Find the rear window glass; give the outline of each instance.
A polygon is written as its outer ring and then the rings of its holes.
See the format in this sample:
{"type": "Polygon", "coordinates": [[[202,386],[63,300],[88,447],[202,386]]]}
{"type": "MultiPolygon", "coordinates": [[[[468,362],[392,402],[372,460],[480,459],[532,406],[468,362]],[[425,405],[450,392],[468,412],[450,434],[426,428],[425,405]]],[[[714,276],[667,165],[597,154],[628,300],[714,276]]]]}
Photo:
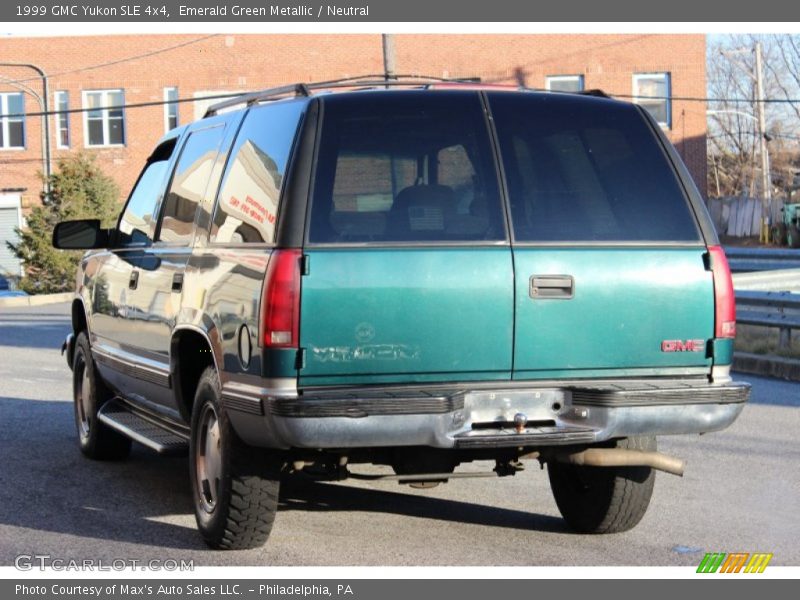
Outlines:
{"type": "Polygon", "coordinates": [[[313,198],[309,240],[316,243],[497,241],[505,239],[501,202],[484,114],[478,94],[422,93],[407,91],[364,93],[327,99],[313,198]]]}
{"type": "Polygon", "coordinates": [[[536,242],[583,241],[698,241],[699,234],[690,208],[671,166],[646,122],[634,107],[625,104],[566,97],[494,93],[489,96],[507,179],[515,240],[536,242]]]}

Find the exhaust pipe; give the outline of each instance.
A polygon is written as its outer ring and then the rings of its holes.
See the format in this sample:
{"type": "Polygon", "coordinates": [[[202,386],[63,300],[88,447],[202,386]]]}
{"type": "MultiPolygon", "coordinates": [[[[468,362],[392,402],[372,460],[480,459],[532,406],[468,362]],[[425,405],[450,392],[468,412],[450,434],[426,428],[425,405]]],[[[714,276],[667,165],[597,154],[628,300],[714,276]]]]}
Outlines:
{"type": "Polygon", "coordinates": [[[683,476],[685,465],[685,461],[676,457],[653,451],[644,451],[614,448],[591,448],[580,452],[567,454],[556,454],[555,459],[561,462],[582,466],[609,467],[636,466],[645,466],[679,476],[683,476]]]}

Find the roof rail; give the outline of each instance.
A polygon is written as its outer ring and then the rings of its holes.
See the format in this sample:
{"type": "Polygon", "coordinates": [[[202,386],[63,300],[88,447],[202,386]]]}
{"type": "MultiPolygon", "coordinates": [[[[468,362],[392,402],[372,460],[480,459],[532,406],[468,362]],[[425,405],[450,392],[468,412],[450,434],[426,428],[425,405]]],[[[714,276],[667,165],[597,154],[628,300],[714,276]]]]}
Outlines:
{"type": "Polygon", "coordinates": [[[272,99],[292,93],[296,96],[309,96],[310,93],[307,87],[301,83],[296,83],[290,85],[282,86],[245,94],[228,99],[210,106],[205,113],[204,118],[216,115],[222,110],[243,104],[249,106],[264,100],[272,99]]]}
{"type": "Polygon", "coordinates": [[[474,84],[480,82],[480,78],[476,77],[464,78],[447,78],[419,75],[398,75],[388,78],[380,74],[364,75],[310,83],[297,83],[244,94],[219,102],[209,107],[203,118],[217,115],[221,110],[241,105],[250,106],[264,101],[273,100],[292,94],[296,97],[301,96],[309,97],[312,90],[331,88],[360,88],[420,85],[425,82],[474,84]]]}

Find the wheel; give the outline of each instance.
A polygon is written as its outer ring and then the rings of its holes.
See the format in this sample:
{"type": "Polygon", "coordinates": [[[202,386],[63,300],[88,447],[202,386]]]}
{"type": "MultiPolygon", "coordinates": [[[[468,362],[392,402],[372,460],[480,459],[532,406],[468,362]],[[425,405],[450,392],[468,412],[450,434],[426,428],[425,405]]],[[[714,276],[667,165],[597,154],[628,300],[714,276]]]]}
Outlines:
{"type": "Polygon", "coordinates": [[[796,248],[800,247],[800,230],[796,225],[792,225],[788,227],[787,236],[787,243],[789,247],[796,248]]]}
{"type": "Polygon", "coordinates": [[[84,331],[77,336],[73,361],[73,388],[74,412],[80,447],[83,454],[90,458],[98,460],[119,460],[128,456],[131,446],[131,439],[101,423],[97,418],[97,413],[100,407],[113,396],[97,373],[91,354],[88,338],[84,331]]]}
{"type": "Polygon", "coordinates": [[[775,244],[779,246],[783,246],[787,245],[787,228],[786,224],[781,222],[773,225],[771,235],[772,233],[772,239],[775,244]]]}
{"type": "MultiPolygon", "coordinates": [[[[649,504],[654,487],[655,473],[650,467],[587,467],[555,462],[548,462],[548,473],[554,498],[561,514],[571,528],[582,533],[616,533],[632,529],[643,517],[649,504]]],[[[636,437],[616,441],[615,447],[649,451],[656,450],[656,437],[636,437]]]]}
{"type": "Polygon", "coordinates": [[[240,549],[253,548],[263,545],[269,536],[277,510],[281,471],[283,464],[280,453],[246,446],[236,435],[220,402],[220,387],[218,375],[212,366],[202,373],[195,397],[191,418],[190,473],[195,513],[198,528],[206,543],[214,549],[240,549]]]}

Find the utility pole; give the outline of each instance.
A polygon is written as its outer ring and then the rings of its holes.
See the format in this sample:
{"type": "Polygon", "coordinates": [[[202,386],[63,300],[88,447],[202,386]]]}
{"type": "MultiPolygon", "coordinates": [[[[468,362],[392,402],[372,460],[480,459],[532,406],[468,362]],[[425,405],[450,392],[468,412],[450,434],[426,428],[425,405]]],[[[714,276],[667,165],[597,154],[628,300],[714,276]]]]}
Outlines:
{"type": "Polygon", "coordinates": [[[394,34],[382,34],[383,59],[384,63],[384,72],[385,80],[388,81],[396,78],[395,50],[394,43],[394,34]]]}
{"type": "Polygon", "coordinates": [[[758,123],[761,160],[762,182],[762,228],[768,232],[772,213],[772,203],[771,182],[770,163],[767,142],[764,95],[762,56],[762,47],[761,42],[757,42],[755,46],[756,106],[755,106],[758,123]]]}

